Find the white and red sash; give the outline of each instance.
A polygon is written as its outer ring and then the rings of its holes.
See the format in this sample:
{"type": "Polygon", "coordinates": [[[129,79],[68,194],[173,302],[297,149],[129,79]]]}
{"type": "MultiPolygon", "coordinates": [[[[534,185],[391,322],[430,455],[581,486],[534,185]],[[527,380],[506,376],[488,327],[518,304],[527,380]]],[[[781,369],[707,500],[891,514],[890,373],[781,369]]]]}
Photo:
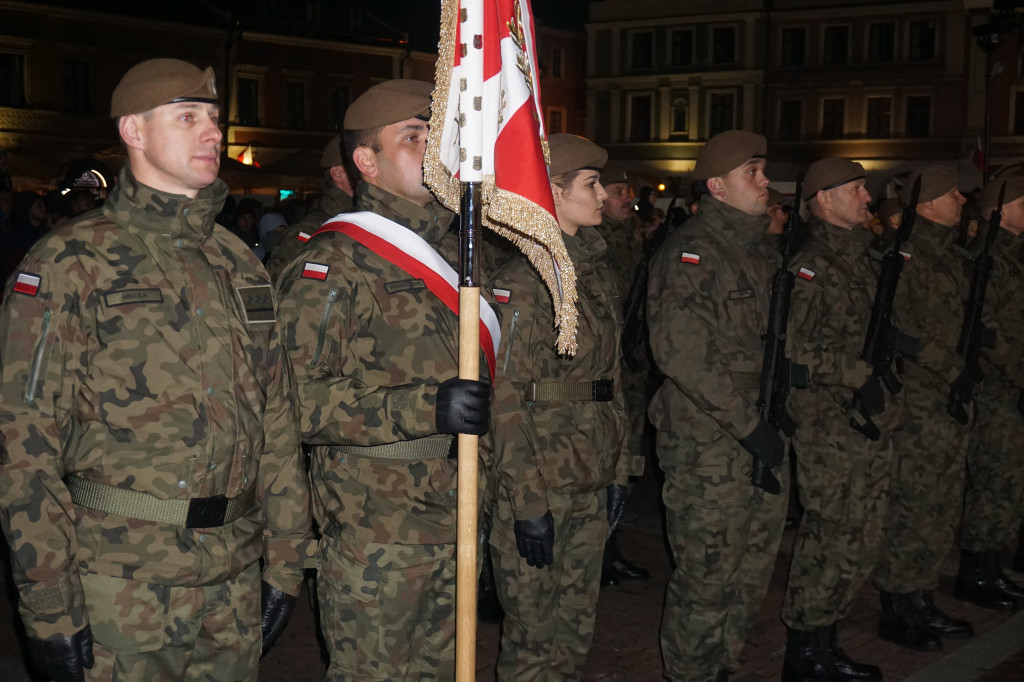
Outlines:
{"type": "MultiPolygon", "coordinates": [[[[424,239],[411,230],[377,214],[366,211],[340,214],[326,221],[316,233],[331,231],[346,234],[378,255],[412,276],[423,281],[427,288],[458,316],[459,308],[458,274],[424,239]]],[[[496,356],[500,341],[500,325],[492,308],[481,294],[480,309],[480,344],[486,358],[492,382],[495,376],[496,356]]]]}

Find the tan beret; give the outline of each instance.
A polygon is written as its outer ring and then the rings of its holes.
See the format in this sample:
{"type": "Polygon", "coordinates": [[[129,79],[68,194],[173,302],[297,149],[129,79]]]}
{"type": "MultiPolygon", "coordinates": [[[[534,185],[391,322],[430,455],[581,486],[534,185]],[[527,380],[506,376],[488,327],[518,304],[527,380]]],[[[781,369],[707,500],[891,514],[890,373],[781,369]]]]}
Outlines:
{"type": "Polygon", "coordinates": [[[144,112],[167,103],[189,101],[219,104],[213,68],[209,67],[204,71],[190,63],[178,59],[160,58],[141,62],[127,71],[112,93],[110,117],[114,118],[144,112]]]}
{"type": "Polygon", "coordinates": [[[394,79],[374,85],[357,98],[347,109],[344,121],[344,130],[362,130],[382,127],[418,116],[429,117],[433,84],[428,82],[408,79],[394,79]]]}
{"type": "Polygon", "coordinates": [[[996,208],[999,204],[999,194],[1004,182],[1006,187],[1003,202],[1004,206],[1024,195],[1024,177],[1018,176],[1011,176],[992,180],[984,186],[978,204],[980,208],[996,208]]]}
{"type": "Polygon", "coordinates": [[[808,169],[804,178],[802,189],[803,199],[807,200],[815,196],[818,191],[829,190],[866,177],[865,170],[861,164],[842,157],[827,157],[814,162],[808,169]]]}
{"type": "Polygon", "coordinates": [[[334,136],[327,144],[324,149],[321,158],[320,164],[321,168],[328,168],[339,165],[343,165],[343,158],[341,146],[341,140],[340,136],[334,136]]]}
{"type": "Polygon", "coordinates": [[[784,201],[785,198],[783,194],[777,190],[769,186],[768,191],[767,207],[770,207],[776,205],[781,205],[784,201]]]}
{"type": "Polygon", "coordinates": [[[568,172],[585,168],[601,169],[607,161],[608,155],[606,150],[585,138],[566,133],[557,133],[548,137],[551,161],[549,171],[552,178],[568,172]]]}
{"type": "Polygon", "coordinates": [[[600,176],[600,183],[607,188],[610,185],[618,183],[628,183],[629,179],[627,174],[625,171],[617,170],[604,170],[600,176]]]}
{"type": "Polygon", "coordinates": [[[715,135],[708,141],[699,153],[692,176],[693,180],[704,180],[725,175],[753,158],[764,157],[767,151],[767,142],[764,136],[751,132],[739,130],[730,130],[715,135]]]}
{"type": "Polygon", "coordinates": [[[900,191],[900,195],[903,205],[909,205],[914,185],[918,177],[922,178],[919,198],[919,202],[933,201],[957,187],[958,178],[955,170],[951,167],[936,165],[932,165],[910,174],[900,191]]]}

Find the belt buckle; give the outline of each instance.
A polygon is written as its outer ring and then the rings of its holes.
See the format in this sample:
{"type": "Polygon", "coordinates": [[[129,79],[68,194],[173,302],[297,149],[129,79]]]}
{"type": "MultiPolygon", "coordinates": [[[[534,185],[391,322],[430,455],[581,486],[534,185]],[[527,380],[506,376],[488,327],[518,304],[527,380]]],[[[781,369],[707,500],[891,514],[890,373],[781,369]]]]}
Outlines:
{"type": "Polygon", "coordinates": [[[223,526],[227,509],[228,499],[224,494],[206,498],[194,498],[189,501],[189,506],[185,524],[186,528],[209,528],[223,526]]]}
{"type": "Polygon", "coordinates": [[[613,400],[613,380],[597,380],[593,382],[592,391],[592,400],[596,402],[605,402],[613,400]]]}

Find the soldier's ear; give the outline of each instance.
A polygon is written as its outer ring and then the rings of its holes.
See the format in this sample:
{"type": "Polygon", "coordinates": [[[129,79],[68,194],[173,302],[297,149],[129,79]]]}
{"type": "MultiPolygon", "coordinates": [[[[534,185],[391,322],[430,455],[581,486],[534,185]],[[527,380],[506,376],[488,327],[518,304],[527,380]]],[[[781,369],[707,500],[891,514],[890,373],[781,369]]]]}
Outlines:
{"type": "Polygon", "coordinates": [[[563,197],[563,193],[562,188],[558,185],[554,183],[550,183],[553,197],[555,205],[557,206],[561,205],[563,197]]]}
{"type": "Polygon", "coordinates": [[[719,177],[714,177],[706,180],[706,185],[709,192],[714,198],[719,199],[725,195],[725,187],[723,178],[719,177]]]}
{"type": "Polygon", "coordinates": [[[118,119],[118,128],[120,136],[127,147],[137,149],[143,148],[143,139],[142,132],[140,128],[140,116],[132,114],[123,116],[118,119]]]}
{"type": "Polygon", "coordinates": [[[356,168],[364,178],[375,178],[378,174],[378,169],[376,161],[376,154],[373,149],[367,146],[361,145],[354,150],[352,154],[353,162],[356,168]]]}

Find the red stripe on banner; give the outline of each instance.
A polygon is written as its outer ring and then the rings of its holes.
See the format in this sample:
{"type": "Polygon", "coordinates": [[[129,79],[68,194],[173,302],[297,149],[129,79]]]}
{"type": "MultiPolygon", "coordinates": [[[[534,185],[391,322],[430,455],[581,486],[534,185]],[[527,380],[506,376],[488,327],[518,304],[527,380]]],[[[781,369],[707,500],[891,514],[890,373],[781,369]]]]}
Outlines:
{"type": "MultiPolygon", "coordinates": [[[[458,317],[459,313],[459,292],[444,277],[389,242],[356,224],[338,221],[324,224],[319,231],[335,231],[347,234],[379,255],[415,277],[422,279],[429,289],[458,317]]],[[[496,361],[494,351],[494,346],[490,331],[482,319],[479,324],[480,328],[480,345],[485,354],[492,383],[495,378],[496,361]]]]}
{"type": "Polygon", "coordinates": [[[527,101],[510,118],[498,136],[495,145],[495,186],[502,190],[515,193],[534,202],[554,216],[555,208],[549,180],[531,102],[527,101]],[[529,172],[533,169],[544,169],[537,172],[529,172]]]}

